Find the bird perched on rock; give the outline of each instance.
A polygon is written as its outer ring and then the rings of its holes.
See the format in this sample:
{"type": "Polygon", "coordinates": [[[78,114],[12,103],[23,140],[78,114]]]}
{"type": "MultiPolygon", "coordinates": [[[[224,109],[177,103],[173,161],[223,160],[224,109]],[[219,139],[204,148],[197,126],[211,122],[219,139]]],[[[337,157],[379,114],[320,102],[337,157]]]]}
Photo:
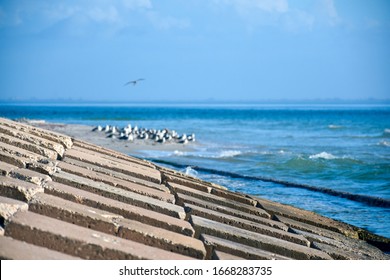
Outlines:
{"type": "Polygon", "coordinates": [[[125,86],[131,84],[133,84],[134,87],[138,82],[145,80],[146,79],[141,78],[139,79],[133,80],[128,82],[123,85],[125,86]]]}

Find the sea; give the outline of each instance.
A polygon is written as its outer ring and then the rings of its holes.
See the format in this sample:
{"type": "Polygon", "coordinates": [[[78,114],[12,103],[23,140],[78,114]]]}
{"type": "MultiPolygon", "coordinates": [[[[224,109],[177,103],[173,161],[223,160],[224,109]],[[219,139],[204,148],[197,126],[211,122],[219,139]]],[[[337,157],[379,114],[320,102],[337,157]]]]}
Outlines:
{"type": "Polygon", "coordinates": [[[234,104],[85,104],[40,104],[36,103],[22,104],[0,104],[0,116],[15,119],[25,118],[57,123],[80,124],[95,126],[100,125],[134,126],[158,129],[166,128],[180,133],[195,134],[197,142],[188,144],[188,150],[141,150],[135,155],[186,173],[193,176],[222,185],[233,191],[237,191],[291,205],[307,210],[366,229],[376,234],[390,238],[390,104],[384,104],[234,104]]]}

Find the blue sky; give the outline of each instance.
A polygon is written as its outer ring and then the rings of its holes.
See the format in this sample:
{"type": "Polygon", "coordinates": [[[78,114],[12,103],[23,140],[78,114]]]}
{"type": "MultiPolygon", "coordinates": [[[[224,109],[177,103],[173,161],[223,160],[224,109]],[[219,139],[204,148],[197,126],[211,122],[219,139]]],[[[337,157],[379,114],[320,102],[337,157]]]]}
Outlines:
{"type": "Polygon", "coordinates": [[[66,1],[28,0],[0,1],[0,99],[24,100],[33,98],[40,99],[139,101],[213,100],[326,99],[332,98],[351,99],[390,99],[390,1],[382,0],[207,0],[166,0],[162,1],[144,0],[70,0],[66,1]],[[139,78],[146,79],[135,86],[123,86],[127,81],[139,78]]]}

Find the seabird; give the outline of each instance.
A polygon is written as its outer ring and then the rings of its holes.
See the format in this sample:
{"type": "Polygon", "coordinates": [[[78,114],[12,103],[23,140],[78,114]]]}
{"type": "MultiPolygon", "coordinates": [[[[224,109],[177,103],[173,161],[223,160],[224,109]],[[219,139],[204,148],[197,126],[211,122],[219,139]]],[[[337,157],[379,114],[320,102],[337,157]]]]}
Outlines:
{"type": "Polygon", "coordinates": [[[134,87],[138,82],[145,80],[146,79],[141,78],[139,79],[130,81],[124,84],[124,86],[131,84],[133,84],[134,87]]]}
{"type": "Polygon", "coordinates": [[[93,128],[92,131],[102,131],[102,128],[99,124],[98,126],[93,128]]]}

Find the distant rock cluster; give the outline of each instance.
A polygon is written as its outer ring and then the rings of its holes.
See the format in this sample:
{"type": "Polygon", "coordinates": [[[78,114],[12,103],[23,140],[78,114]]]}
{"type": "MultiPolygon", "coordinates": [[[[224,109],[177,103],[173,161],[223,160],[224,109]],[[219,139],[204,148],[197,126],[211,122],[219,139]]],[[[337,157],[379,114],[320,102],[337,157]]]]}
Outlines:
{"type": "Polygon", "coordinates": [[[93,128],[92,131],[97,132],[105,133],[106,137],[116,139],[127,141],[134,141],[137,139],[142,140],[146,140],[150,141],[154,143],[173,143],[186,144],[190,142],[195,142],[195,134],[193,133],[189,135],[185,134],[178,134],[175,130],[163,129],[155,130],[157,129],[138,128],[138,126],[131,127],[133,126],[129,124],[121,129],[120,127],[107,125],[103,127],[99,125],[93,128]]]}

